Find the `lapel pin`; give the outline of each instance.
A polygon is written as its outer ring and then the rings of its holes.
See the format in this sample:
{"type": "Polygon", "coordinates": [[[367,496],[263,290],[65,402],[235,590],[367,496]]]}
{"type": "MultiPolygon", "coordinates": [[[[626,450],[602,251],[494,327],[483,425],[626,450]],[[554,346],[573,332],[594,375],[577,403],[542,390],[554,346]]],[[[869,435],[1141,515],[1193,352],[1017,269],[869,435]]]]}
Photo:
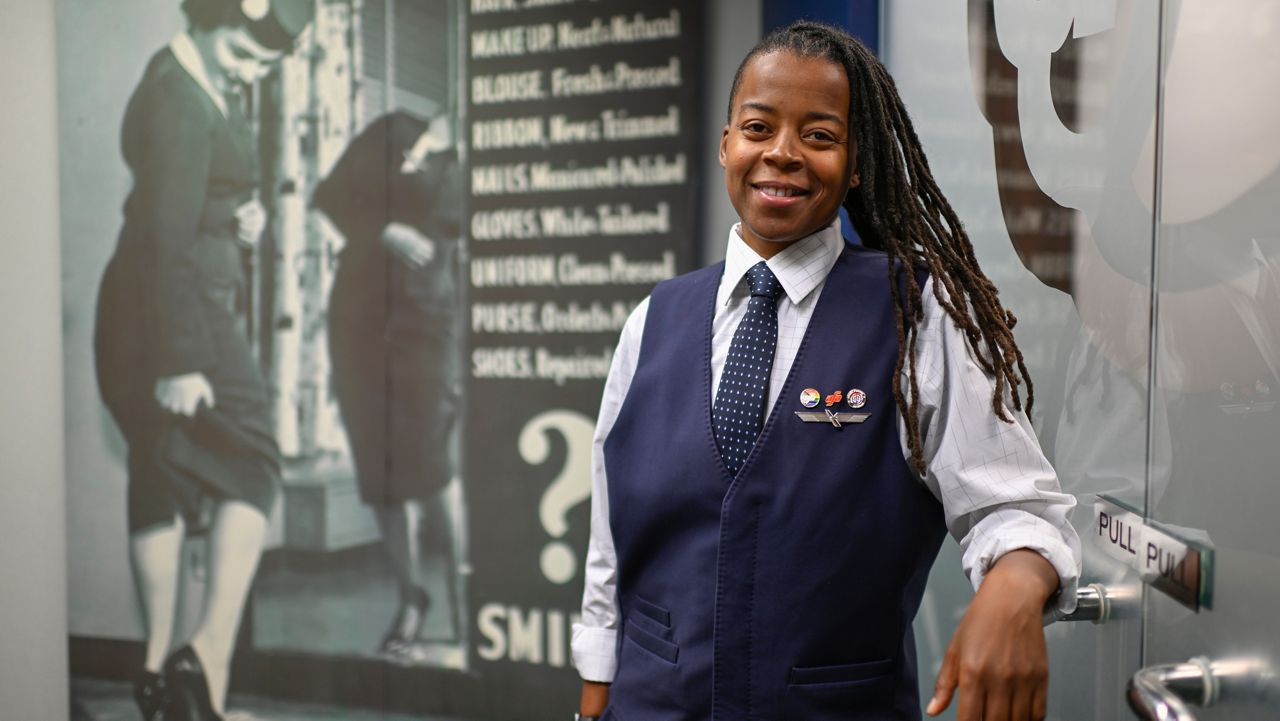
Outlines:
{"type": "Polygon", "coordinates": [[[822,396],[818,390],[811,388],[805,388],[800,395],[800,401],[801,405],[807,408],[812,408],[818,405],[822,396]]]}
{"type": "Polygon", "coordinates": [[[862,408],[866,401],[866,393],[859,389],[849,390],[847,398],[843,390],[838,390],[824,397],[819,391],[813,388],[805,388],[800,395],[800,402],[806,408],[815,408],[822,402],[826,406],[820,411],[796,411],[795,415],[803,422],[828,424],[837,429],[848,423],[862,423],[870,417],[870,413],[835,412],[830,407],[845,401],[853,408],[862,408]]]}
{"type": "Polygon", "coordinates": [[[840,429],[844,424],[851,424],[863,423],[870,417],[870,413],[835,412],[824,407],[823,411],[796,411],[795,415],[802,421],[806,423],[818,423],[827,424],[840,429]]]}

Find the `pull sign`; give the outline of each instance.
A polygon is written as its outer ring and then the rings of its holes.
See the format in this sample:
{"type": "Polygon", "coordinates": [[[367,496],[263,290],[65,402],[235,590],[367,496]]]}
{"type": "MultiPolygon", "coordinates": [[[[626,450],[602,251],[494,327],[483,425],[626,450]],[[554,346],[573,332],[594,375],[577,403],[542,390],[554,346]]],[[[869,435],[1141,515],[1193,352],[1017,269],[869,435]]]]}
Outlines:
{"type": "Polygon", "coordinates": [[[1212,549],[1205,543],[1189,540],[1182,534],[1144,518],[1132,508],[1106,496],[1099,496],[1095,504],[1095,518],[1092,535],[1094,542],[1113,558],[1135,569],[1143,581],[1195,611],[1212,608],[1212,549]]]}

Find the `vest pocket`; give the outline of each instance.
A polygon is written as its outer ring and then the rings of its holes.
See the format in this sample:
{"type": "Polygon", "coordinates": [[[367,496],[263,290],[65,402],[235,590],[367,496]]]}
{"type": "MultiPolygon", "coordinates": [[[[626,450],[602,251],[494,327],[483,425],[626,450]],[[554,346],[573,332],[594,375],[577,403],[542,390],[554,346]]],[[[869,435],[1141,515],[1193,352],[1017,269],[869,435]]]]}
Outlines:
{"type": "Polygon", "coordinates": [[[673,665],[677,663],[679,647],[647,631],[629,618],[624,629],[624,637],[651,654],[673,665]]]}
{"type": "Polygon", "coordinates": [[[670,611],[637,595],[633,595],[634,602],[632,608],[636,613],[649,619],[657,623],[664,628],[670,629],[670,611]]]}
{"type": "Polygon", "coordinates": [[[807,721],[841,721],[854,718],[907,718],[894,712],[897,662],[890,658],[869,662],[816,667],[795,667],[791,669],[785,695],[788,718],[803,719],[807,721]]]}
{"type": "Polygon", "coordinates": [[[890,675],[894,669],[894,662],[891,658],[874,661],[853,664],[813,667],[792,667],[788,679],[788,686],[793,687],[805,687],[817,690],[826,688],[835,689],[858,685],[874,679],[890,675]]]}

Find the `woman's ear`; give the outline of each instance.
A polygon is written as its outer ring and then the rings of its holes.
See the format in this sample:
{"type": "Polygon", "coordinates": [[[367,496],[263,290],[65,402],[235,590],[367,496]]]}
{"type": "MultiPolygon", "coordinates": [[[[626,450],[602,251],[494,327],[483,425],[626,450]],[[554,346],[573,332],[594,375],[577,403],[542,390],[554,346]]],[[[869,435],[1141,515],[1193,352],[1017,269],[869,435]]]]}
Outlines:
{"type": "Polygon", "coordinates": [[[727,140],[730,130],[728,125],[726,124],[722,131],[722,136],[719,148],[719,162],[721,167],[725,167],[726,154],[727,150],[727,140]]]}

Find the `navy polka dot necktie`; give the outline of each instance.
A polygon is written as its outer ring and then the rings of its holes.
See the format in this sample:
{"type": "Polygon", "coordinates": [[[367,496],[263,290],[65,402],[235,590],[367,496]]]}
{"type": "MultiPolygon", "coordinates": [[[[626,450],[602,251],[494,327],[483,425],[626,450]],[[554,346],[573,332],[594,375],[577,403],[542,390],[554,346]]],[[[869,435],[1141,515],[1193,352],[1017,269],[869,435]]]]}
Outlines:
{"type": "Polygon", "coordinates": [[[723,460],[731,475],[736,476],[755,442],[763,425],[765,404],[778,334],[776,302],[782,291],[780,283],[764,261],[760,261],[747,271],[751,294],[746,311],[733,336],[720,380],[713,407],[713,421],[715,438],[723,460]]]}

